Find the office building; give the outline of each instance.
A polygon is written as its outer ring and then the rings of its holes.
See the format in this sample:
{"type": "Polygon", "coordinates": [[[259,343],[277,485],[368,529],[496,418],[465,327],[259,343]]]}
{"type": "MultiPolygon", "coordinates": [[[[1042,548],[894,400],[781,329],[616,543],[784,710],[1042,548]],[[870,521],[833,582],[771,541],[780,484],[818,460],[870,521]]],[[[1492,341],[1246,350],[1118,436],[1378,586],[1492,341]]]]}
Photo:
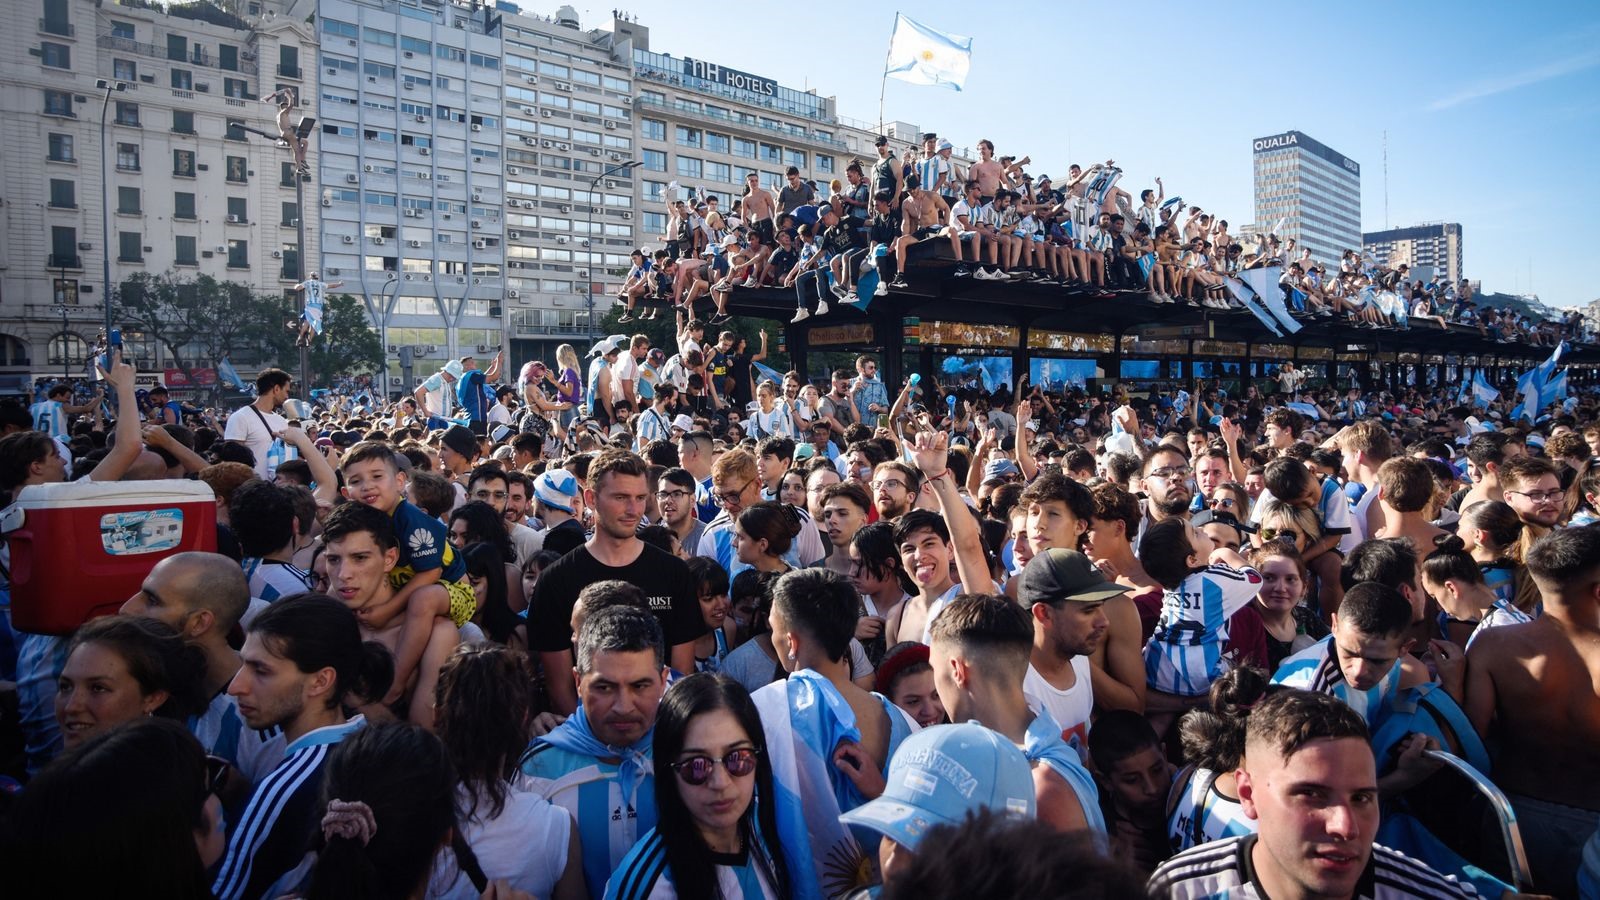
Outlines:
{"type": "MultiPolygon", "coordinates": [[[[57,0],[28,0],[12,4],[13,25],[0,40],[0,161],[7,203],[0,238],[0,365],[6,392],[20,391],[36,377],[81,376],[105,318],[106,254],[111,253],[109,281],[113,288],[140,272],[192,280],[202,275],[277,294],[302,279],[296,227],[304,218],[309,258],[317,253],[316,209],[298,209],[291,153],[263,137],[233,128],[237,123],[276,134],[276,107],[258,99],[279,88],[314,91],[315,36],[307,24],[304,0],[259,0],[228,11],[218,6],[169,7],[57,0]]],[[[141,372],[173,377],[179,358],[200,370],[214,365],[200,344],[169,349],[147,334],[124,330],[126,352],[141,372]]],[[[240,353],[239,369],[254,362],[240,353]]],[[[295,115],[309,112],[309,97],[295,115]]]]}
{"type": "Polygon", "coordinates": [[[1462,229],[1460,223],[1430,223],[1415,226],[1365,233],[1363,237],[1363,248],[1380,262],[1393,266],[1407,265],[1413,270],[1423,270],[1435,277],[1457,283],[1463,276],[1463,242],[1462,229]]]}
{"type": "Polygon", "coordinates": [[[1301,247],[1309,248],[1315,260],[1335,265],[1344,251],[1362,247],[1361,220],[1360,164],[1296,130],[1253,140],[1254,220],[1262,228],[1271,228],[1282,220],[1277,232],[1283,239],[1295,239],[1301,247]]]}

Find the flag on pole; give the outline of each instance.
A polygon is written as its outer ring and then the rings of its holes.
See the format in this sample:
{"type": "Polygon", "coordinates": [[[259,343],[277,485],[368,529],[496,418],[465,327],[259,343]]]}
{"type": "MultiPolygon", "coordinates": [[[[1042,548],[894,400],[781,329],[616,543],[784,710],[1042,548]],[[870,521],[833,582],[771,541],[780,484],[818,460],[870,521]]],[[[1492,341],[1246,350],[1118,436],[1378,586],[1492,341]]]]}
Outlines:
{"type": "Polygon", "coordinates": [[[224,355],[217,361],[216,368],[217,374],[220,380],[242,392],[250,392],[250,388],[238,374],[228,357],[224,355]]]}
{"type": "Polygon", "coordinates": [[[1485,406],[1497,399],[1500,392],[1488,383],[1481,369],[1476,371],[1471,383],[1472,398],[1475,404],[1485,406]]]}
{"type": "Polygon", "coordinates": [[[886,67],[886,75],[912,84],[939,85],[961,91],[969,70],[972,38],[936,31],[898,13],[886,67]]]}
{"type": "MultiPolygon", "coordinates": [[[[1525,417],[1531,421],[1536,421],[1540,411],[1549,403],[1557,399],[1551,392],[1552,380],[1557,377],[1555,371],[1561,359],[1569,348],[1567,341],[1562,341],[1547,360],[1518,378],[1517,393],[1523,400],[1512,410],[1512,421],[1525,417]]],[[[1565,390],[1564,377],[1560,389],[1565,390]]]]}
{"type": "Polygon", "coordinates": [[[1568,398],[1567,370],[1563,370],[1558,373],[1548,382],[1545,394],[1546,402],[1552,402],[1564,400],[1568,398]]]}

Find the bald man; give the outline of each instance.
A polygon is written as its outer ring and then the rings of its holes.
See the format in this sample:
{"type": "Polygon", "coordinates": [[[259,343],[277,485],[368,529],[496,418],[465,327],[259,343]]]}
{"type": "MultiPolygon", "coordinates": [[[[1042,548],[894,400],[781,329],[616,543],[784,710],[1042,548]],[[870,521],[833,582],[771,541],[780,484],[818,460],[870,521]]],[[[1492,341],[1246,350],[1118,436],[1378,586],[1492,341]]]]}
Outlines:
{"type": "Polygon", "coordinates": [[[252,782],[272,769],[282,756],[283,742],[246,726],[226,688],[242,664],[241,655],[228,642],[229,633],[242,626],[252,611],[247,578],[238,564],[222,554],[185,551],[157,562],[143,581],[139,591],[122,604],[120,613],[153,618],[173,628],[186,642],[202,651],[206,661],[205,688],[212,701],[205,712],[191,723],[191,729],[210,754],[230,760],[252,782]]]}

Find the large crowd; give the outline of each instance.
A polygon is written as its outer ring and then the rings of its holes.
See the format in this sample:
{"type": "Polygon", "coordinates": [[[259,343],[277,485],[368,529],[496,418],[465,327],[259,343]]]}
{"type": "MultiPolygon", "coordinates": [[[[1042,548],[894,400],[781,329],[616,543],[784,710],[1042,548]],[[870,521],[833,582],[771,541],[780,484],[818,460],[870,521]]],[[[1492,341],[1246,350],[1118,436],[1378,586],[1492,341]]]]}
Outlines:
{"type": "MultiPolygon", "coordinates": [[[[817,304],[848,299],[861,262],[904,252],[902,225],[881,229],[883,249],[828,239],[852,205],[815,211],[832,259],[758,213],[730,240],[693,225],[653,258],[681,277],[664,285],[642,251],[623,298],[646,319],[677,303],[674,347],[618,334],[543,361],[454,359],[398,400],[338,390],[301,402],[288,372],[261,371],[252,402],[231,411],[190,408],[163,391],[136,392],[134,370],[112,351],[87,403],[67,389],[0,406],[0,492],[35,516],[43,485],[203,481],[215,499],[215,532],[186,552],[158,554],[120,610],[57,635],[16,629],[20,598],[0,623],[0,670],[16,710],[2,719],[9,789],[0,808],[0,870],[14,896],[506,898],[1459,897],[1508,891],[1595,897],[1600,881],[1600,399],[1578,387],[1541,410],[1463,399],[1457,384],[1386,391],[1310,384],[1292,365],[1230,391],[1209,382],[1139,395],[1058,385],[944,386],[932,371],[887,385],[869,354],[820,382],[766,368],[768,340],[695,318],[693,302],[777,277],[817,304]],[[1529,870],[1503,848],[1502,827],[1514,817],[1529,870]]],[[[1012,209],[1052,232],[1039,183],[1003,157],[950,205],[937,143],[912,180],[894,163],[889,199],[873,169],[866,222],[935,209],[941,228],[1012,209]]],[[[946,239],[975,278],[1046,277],[1117,286],[1146,275],[1137,258],[966,226],[946,239]]],[[[1165,267],[1159,248],[1143,291],[1230,306],[1202,267],[1165,267]]],[[[1306,310],[1364,314],[1333,288],[1303,291],[1306,310]]],[[[794,178],[768,211],[791,216],[811,200],[794,178]]],[[[37,546],[6,545],[4,574],[21,576],[37,546]]],[[[1074,171],[1060,204],[1079,186],[1116,182],[1074,171]]],[[[1518,340],[1580,335],[1540,324],[1518,340]]],[[[1155,197],[1156,228],[1184,231],[1155,197]]]]}

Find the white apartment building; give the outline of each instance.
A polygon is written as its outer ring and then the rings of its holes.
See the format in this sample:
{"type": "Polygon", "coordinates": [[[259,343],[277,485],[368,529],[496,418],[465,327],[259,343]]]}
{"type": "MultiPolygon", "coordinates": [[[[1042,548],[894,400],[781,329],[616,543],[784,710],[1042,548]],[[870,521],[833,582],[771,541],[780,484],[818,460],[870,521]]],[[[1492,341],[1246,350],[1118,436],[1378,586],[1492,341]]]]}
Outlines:
{"type": "Polygon", "coordinates": [[[1404,264],[1419,275],[1423,270],[1437,277],[1457,283],[1463,276],[1463,233],[1460,223],[1426,223],[1421,225],[1364,233],[1363,238],[1364,250],[1383,263],[1395,266],[1404,264]]]}
{"type": "Polygon", "coordinates": [[[1300,132],[1290,131],[1253,140],[1254,218],[1258,227],[1271,228],[1281,220],[1280,237],[1296,239],[1299,246],[1311,249],[1314,260],[1335,266],[1344,250],[1359,250],[1362,246],[1361,219],[1360,164],[1300,132]]]}
{"type": "MultiPolygon", "coordinates": [[[[267,292],[282,292],[301,279],[295,226],[304,214],[310,258],[317,254],[316,210],[298,210],[291,154],[263,138],[230,128],[234,121],[275,133],[276,108],[258,99],[282,86],[310,92],[315,38],[291,0],[254,0],[230,13],[219,7],[182,11],[86,0],[20,0],[9,7],[16,16],[0,42],[0,169],[6,199],[0,224],[0,391],[17,392],[34,376],[81,374],[105,318],[107,253],[112,288],[137,273],[209,276],[267,292]]],[[[175,360],[148,335],[123,331],[129,355],[143,373],[171,370],[175,360]]],[[[197,346],[178,351],[198,368],[212,365],[197,346]]]]}
{"type": "Polygon", "coordinates": [[[424,0],[318,0],[316,19],[321,47],[317,61],[319,177],[323,279],[344,282],[343,290],[362,298],[388,351],[388,389],[397,390],[431,374],[449,358],[470,354],[487,358],[504,348],[504,183],[502,150],[503,64],[499,14],[488,7],[424,0]]]}

